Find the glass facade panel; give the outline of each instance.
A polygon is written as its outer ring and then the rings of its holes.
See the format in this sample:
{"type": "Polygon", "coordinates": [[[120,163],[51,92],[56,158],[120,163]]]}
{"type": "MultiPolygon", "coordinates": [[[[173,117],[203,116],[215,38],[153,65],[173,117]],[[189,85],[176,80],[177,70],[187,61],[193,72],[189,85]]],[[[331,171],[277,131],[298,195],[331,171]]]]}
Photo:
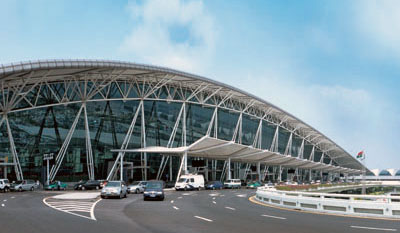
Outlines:
{"type": "Polygon", "coordinates": [[[249,116],[245,114],[243,114],[242,117],[242,144],[247,145],[252,145],[254,141],[256,133],[258,128],[259,122],[259,120],[252,118],[249,116]]]}
{"type": "Polygon", "coordinates": [[[284,154],[290,135],[291,134],[287,131],[281,128],[279,128],[278,146],[278,152],[282,154],[284,154]]]}
{"type": "Polygon", "coordinates": [[[238,121],[239,115],[239,114],[225,110],[221,109],[218,109],[218,137],[219,139],[228,140],[232,140],[233,135],[238,121]]]}
{"type": "Polygon", "coordinates": [[[262,149],[265,149],[269,150],[271,146],[276,128],[276,126],[272,125],[265,121],[264,120],[262,127],[262,144],[261,142],[262,149]]]}

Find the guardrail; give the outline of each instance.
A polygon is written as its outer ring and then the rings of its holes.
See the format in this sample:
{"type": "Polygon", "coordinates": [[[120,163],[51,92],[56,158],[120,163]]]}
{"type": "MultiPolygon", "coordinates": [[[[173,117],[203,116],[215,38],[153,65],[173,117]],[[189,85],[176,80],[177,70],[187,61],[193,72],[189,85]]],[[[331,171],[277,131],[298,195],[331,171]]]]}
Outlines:
{"type": "Polygon", "coordinates": [[[257,200],[272,205],[293,209],[340,214],[350,215],[395,218],[400,218],[400,196],[378,195],[360,195],[338,194],[307,192],[279,191],[272,188],[261,187],[257,189],[256,196],[257,200]]]}

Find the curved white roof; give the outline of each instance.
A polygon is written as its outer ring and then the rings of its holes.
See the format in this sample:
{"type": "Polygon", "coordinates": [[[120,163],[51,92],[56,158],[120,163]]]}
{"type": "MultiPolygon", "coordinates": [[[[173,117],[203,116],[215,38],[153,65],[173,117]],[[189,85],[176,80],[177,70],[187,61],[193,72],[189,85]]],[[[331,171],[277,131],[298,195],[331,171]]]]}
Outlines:
{"type": "MultiPolygon", "coordinates": [[[[77,74],[88,72],[94,72],[107,74],[118,69],[120,76],[139,75],[146,75],[146,80],[150,80],[152,77],[157,80],[157,75],[166,74],[174,76],[172,83],[188,87],[193,87],[193,85],[204,85],[203,91],[210,93],[215,93],[222,97],[228,96],[236,101],[249,105],[258,114],[263,114],[268,115],[270,120],[290,131],[314,145],[331,158],[340,166],[351,169],[355,172],[361,171],[363,167],[361,163],[333,141],[311,126],[291,114],[272,104],[258,97],[234,87],[217,81],[200,76],[172,69],[156,66],[152,66],[128,62],[97,60],[41,60],[37,61],[29,61],[4,65],[0,65],[0,84],[5,87],[21,85],[21,81],[28,85],[30,81],[33,83],[45,76],[50,81],[59,81],[77,74]]],[[[0,112],[13,111],[13,109],[5,109],[0,107],[0,112]]]]}

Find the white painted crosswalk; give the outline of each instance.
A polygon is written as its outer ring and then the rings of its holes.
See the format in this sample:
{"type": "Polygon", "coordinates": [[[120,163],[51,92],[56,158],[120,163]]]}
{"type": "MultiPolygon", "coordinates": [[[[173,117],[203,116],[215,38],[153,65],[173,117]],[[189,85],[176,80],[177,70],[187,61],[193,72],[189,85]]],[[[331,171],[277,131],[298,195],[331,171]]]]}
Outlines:
{"type": "Polygon", "coordinates": [[[83,200],[63,200],[52,198],[44,198],[43,200],[44,204],[45,204],[51,208],[67,213],[77,216],[93,220],[96,220],[94,213],[94,209],[96,205],[101,199],[83,200]]]}

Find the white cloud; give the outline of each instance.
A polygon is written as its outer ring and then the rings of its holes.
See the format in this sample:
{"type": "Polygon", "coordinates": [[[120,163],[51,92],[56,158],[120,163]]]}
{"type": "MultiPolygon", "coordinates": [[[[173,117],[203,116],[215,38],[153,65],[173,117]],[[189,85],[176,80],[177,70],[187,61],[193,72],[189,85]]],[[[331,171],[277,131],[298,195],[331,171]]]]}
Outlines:
{"type": "Polygon", "coordinates": [[[120,49],[121,53],[126,54],[140,62],[160,65],[192,72],[198,72],[205,68],[209,63],[215,51],[216,35],[216,30],[211,16],[207,14],[202,1],[190,1],[172,0],[168,1],[160,0],[150,0],[139,4],[136,2],[130,4],[128,8],[132,14],[136,24],[129,36],[126,37],[120,49]],[[176,40],[175,36],[182,37],[176,40]],[[177,33],[183,35],[173,35],[177,33]]]}
{"type": "Polygon", "coordinates": [[[380,1],[359,1],[358,4],[355,4],[357,14],[356,15],[358,26],[365,35],[370,39],[378,44],[382,48],[386,51],[393,50],[397,55],[400,51],[400,1],[394,0],[382,0],[380,1]]]}

